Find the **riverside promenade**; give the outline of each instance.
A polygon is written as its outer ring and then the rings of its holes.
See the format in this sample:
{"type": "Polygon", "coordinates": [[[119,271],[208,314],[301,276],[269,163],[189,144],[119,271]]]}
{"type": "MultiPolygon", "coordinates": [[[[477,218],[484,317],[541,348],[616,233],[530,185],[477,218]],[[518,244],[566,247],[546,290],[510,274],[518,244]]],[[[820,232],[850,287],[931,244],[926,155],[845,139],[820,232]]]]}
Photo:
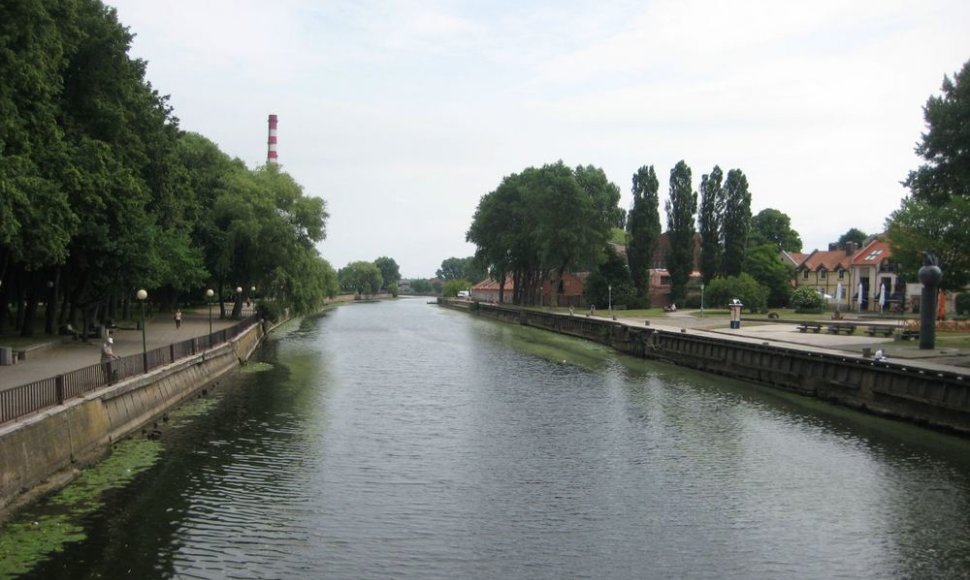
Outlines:
{"type": "MultiPolygon", "coordinates": [[[[45,343],[36,345],[27,355],[26,360],[21,360],[13,365],[0,366],[0,391],[100,363],[102,338],[89,338],[87,342],[73,340],[69,337],[58,336],[45,343]]],[[[177,329],[172,313],[158,314],[146,321],[146,346],[148,351],[167,345],[210,334],[208,309],[194,311],[183,311],[182,327],[177,329]]],[[[111,330],[110,336],[114,339],[113,350],[114,354],[121,357],[142,352],[142,331],[134,328],[126,327],[111,330]]],[[[213,308],[212,331],[215,332],[237,324],[238,320],[218,319],[218,308],[213,308]]],[[[243,307],[242,317],[250,316],[253,310],[243,307]]]]}

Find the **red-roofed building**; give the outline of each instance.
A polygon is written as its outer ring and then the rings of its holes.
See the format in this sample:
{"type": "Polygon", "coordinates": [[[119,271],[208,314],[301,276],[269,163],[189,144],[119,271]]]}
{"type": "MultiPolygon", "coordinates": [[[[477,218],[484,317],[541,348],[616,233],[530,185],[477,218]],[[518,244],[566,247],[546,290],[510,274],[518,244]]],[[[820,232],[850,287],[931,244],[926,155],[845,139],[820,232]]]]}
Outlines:
{"type": "MultiPolygon", "coordinates": [[[[828,251],[816,250],[806,256],[796,268],[796,286],[810,286],[831,297],[830,302],[847,310],[868,311],[877,311],[905,306],[906,286],[896,273],[896,264],[892,262],[889,244],[879,236],[871,240],[860,249],[853,243],[847,243],[845,248],[830,247],[828,251]],[[883,287],[882,300],[880,304],[880,294],[883,287]]],[[[790,258],[794,258],[795,254],[789,254],[790,258]]]]}
{"type": "MultiPolygon", "coordinates": [[[[470,291],[470,297],[474,300],[496,303],[499,302],[499,294],[500,286],[499,282],[487,277],[486,279],[473,286],[470,291]]],[[[514,285],[512,277],[510,276],[505,279],[504,290],[502,293],[502,301],[505,303],[511,303],[514,291],[514,285]]]]}

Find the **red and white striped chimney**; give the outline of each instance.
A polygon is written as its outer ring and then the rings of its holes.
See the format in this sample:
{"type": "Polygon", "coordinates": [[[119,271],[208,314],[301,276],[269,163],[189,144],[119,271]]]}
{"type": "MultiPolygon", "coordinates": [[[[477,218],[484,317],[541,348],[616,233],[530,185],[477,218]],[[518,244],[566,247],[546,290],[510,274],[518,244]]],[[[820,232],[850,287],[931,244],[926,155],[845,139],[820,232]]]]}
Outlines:
{"type": "Polygon", "coordinates": [[[268,140],[267,161],[267,165],[274,165],[278,164],[277,144],[277,115],[271,113],[268,118],[268,140]]]}

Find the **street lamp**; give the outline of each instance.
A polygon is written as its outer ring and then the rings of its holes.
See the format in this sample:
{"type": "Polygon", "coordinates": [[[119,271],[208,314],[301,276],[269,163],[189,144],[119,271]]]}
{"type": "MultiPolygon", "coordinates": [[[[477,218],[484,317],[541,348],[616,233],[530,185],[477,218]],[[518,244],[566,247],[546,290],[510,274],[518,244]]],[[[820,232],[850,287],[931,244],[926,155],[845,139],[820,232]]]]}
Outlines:
{"type": "Polygon", "coordinates": [[[211,288],[206,290],[205,295],[207,300],[208,306],[209,322],[209,326],[210,336],[212,333],[212,302],[211,300],[214,295],[214,292],[211,288]]]}
{"type": "Polygon", "coordinates": [[[143,343],[143,367],[145,374],[148,371],[147,348],[145,318],[145,301],[148,295],[147,291],[144,289],[139,289],[136,294],[137,299],[141,302],[141,324],[143,343]]]}
{"type": "Polygon", "coordinates": [[[612,318],[612,286],[610,283],[608,286],[608,303],[609,313],[612,318]]]}
{"type": "Polygon", "coordinates": [[[702,281],[700,285],[701,292],[701,296],[700,311],[701,317],[703,317],[704,311],[704,299],[705,285],[702,281]]]}
{"type": "Polygon", "coordinates": [[[251,289],[251,293],[250,298],[253,306],[252,309],[254,312],[256,309],[256,298],[255,300],[256,287],[252,285],[251,289]]]}

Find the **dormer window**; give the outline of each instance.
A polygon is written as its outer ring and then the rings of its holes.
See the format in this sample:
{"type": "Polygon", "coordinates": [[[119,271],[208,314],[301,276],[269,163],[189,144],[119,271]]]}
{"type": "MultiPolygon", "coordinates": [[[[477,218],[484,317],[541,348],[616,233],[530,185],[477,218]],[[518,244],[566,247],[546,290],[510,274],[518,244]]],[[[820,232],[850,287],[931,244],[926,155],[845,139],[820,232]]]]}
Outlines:
{"type": "Polygon", "coordinates": [[[844,280],[845,270],[841,268],[839,268],[838,271],[838,279],[841,280],[839,281],[844,280]]]}
{"type": "Polygon", "coordinates": [[[819,270],[819,277],[822,281],[827,279],[827,270],[823,268],[819,270]]]}
{"type": "Polygon", "coordinates": [[[803,272],[803,280],[807,280],[809,277],[809,271],[808,269],[804,269],[803,272]]]}

